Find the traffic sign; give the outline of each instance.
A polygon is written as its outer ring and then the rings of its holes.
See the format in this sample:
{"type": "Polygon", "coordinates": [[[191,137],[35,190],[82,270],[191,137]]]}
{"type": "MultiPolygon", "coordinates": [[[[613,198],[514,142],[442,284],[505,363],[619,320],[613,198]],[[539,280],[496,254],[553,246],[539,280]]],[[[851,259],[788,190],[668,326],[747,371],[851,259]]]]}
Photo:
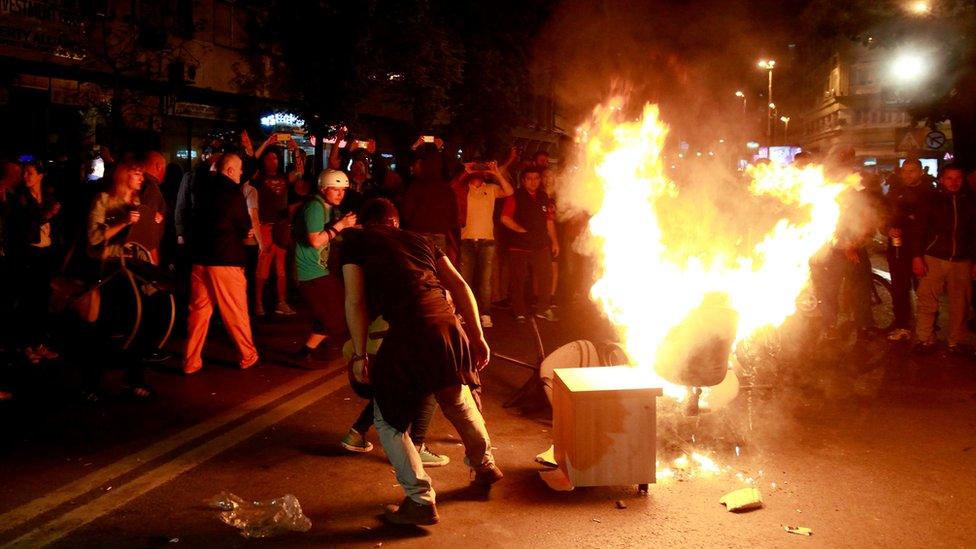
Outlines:
{"type": "Polygon", "coordinates": [[[935,150],[941,149],[946,143],[946,136],[943,132],[937,131],[932,131],[927,134],[925,138],[925,145],[928,149],[935,150]]]}

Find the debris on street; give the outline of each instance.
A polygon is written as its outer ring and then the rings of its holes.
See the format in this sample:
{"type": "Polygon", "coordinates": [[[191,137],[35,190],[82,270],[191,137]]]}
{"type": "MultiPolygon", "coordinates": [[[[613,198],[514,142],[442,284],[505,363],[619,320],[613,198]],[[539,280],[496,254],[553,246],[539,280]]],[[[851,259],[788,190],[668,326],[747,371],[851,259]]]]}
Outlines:
{"type": "Polygon", "coordinates": [[[720,498],[719,502],[727,507],[727,511],[732,512],[744,512],[762,508],[763,506],[762,496],[760,492],[757,488],[744,488],[727,493],[720,498]]]}
{"type": "Polygon", "coordinates": [[[552,467],[556,467],[557,465],[554,455],[554,446],[550,446],[547,450],[539,454],[535,457],[535,461],[543,465],[552,467]]]}
{"type": "Polygon", "coordinates": [[[311,521],[303,513],[298,499],[290,494],[265,502],[248,502],[234,494],[224,491],[210,499],[207,503],[209,507],[219,509],[221,519],[224,523],[239,529],[242,536],[246,538],[261,538],[274,536],[292,531],[307,532],[311,527],[311,521]]]}
{"type": "Polygon", "coordinates": [[[794,526],[782,525],[785,531],[792,534],[807,536],[812,536],[813,531],[809,528],[800,526],[794,526]]]}

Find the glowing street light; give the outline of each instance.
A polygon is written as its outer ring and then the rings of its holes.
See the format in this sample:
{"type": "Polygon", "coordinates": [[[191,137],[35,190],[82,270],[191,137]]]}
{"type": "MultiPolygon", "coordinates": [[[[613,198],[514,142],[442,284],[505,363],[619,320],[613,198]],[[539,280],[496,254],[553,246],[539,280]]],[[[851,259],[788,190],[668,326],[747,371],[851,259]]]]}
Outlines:
{"type": "Polygon", "coordinates": [[[746,143],[746,147],[749,149],[758,149],[760,145],[758,142],[752,141],[750,141],[746,143]]]}
{"type": "Polygon", "coordinates": [[[908,11],[916,15],[926,15],[931,12],[931,6],[928,1],[920,0],[909,3],[908,7],[907,5],[908,11]]]}
{"type": "MultiPolygon", "coordinates": [[[[776,61],[771,59],[763,59],[758,62],[758,67],[768,72],[768,89],[767,100],[772,104],[773,97],[772,96],[772,80],[773,70],[776,64],[776,61]]],[[[772,128],[772,108],[770,108],[767,113],[767,140],[771,142],[772,128]]]]}
{"type": "Polygon", "coordinates": [[[747,99],[745,93],[740,90],[735,91],[735,96],[742,99],[742,103],[743,113],[747,112],[746,111],[746,105],[747,99]]]}
{"type": "Polygon", "coordinates": [[[910,52],[900,54],[896,57],[891,66],[891,75],[897,80],[904,82],[916,81],[924,76],[926,72],[926,61],[922,55],[910,52]]]}
{"type": "Polygon", "coordinates": [[[781,116],[780,121],[784,123],[784,144],[787,145],[789,144],[788,139],[788,128],[790,120],[790,116],[781,116]]]}

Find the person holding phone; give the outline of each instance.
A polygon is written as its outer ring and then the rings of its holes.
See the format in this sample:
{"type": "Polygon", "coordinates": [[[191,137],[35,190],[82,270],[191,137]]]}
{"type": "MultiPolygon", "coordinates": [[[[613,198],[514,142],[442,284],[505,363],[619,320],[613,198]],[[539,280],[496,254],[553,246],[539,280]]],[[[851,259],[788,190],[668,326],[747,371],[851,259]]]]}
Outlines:
{"type": "MultiPolygon", "coordinates": [[[[122,257],[125,245],[133,227],[142,220],[140,194],[144,181],[144,174],[141,165],[129,162],[123,162],[117,165],[111,176],[111,185],[106,192],[99,193],[92,204],[87,223],[87,248],[89,256],[101,262],[122,257]]],[[[100,333],[93,319],[86,319],[78,332],[84,336],[80,341],[84,345],[101,344],[106,363],[114,363],[125,371],[125,381],[129,395],[142,401],[153,396],[153,391],[146,381],[141,359],[135,353],[120,351],[112,347],[106,335],[100,333]]],[[[84,373],[84,390],[89,400],[97,399],[97,388],[101,373],[99,368],[89,366],[84,373]]]]}
{"type": "Polygon", "coordinates": [[[490,311],[492,289],[491,279],[495,255],[495,235],[494,216],[496,200],[510,196],[514,193],[514,189],[508,179],[499,168],[495,161],[485,163],[465,163],[463,172],[451,183],[457,197],[461,241],[460,246],[460,269],[464,279],[470,287],[474,289],[478,304],[482,326],[486,328],[493,327],[490,311]],[[488,178],[492,179],[499,184],[486,184],[488,178]]]}

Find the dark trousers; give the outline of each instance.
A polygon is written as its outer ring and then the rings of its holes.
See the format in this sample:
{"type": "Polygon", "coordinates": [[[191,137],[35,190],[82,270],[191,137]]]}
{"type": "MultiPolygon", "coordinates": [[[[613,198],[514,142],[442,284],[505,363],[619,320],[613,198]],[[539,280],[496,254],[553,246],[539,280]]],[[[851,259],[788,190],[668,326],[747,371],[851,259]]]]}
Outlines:
{"type": "Polygon", "coordinates": [[[19,288],[24,292],[19,301],[17,317],[20,325],[21,341],[25,346],[34,347],[44,342],[48,331],[49,309],[51,293],[51,281],[54,259],[52,247],[41,248],[30,246],[26,249],[23,257],[19,258],[20,280],[19,288]]]}
{"type": "Polygon", "coordinates": [[[541,311],[550,308],[552,277],[551,254],[549,248],[544,248],[530,251],[510,250],[510,269],[511,285],[510,296],[515,315],[525,316],[529,313],[526,303],[525,288],[531,276],[536,298],[536,310],[541,311]]]}
{"type": "Polygon", "coordinates": [[[889,246],[887,252],[887,260],[891,277],[894,320],[893,328],[900,329],[912,329],[913,316],[911,304],[911,293],[917,286],[918,282],[912,271],[912,258],[905,248],[889,246]]]}
{"type": "Polygon", "coordinates": [[[313,317],[312,334],[330,336],[330,341],[339,346],[348,333],[344,308],[344,287],[338,276],[330,274],[307,281],[298,282],[299,289],[305,300],[311,306],[313,317]]]}
{"type": "Polygon", "coordinates": [[[871,308],[871,294],[872,290],[871,265],[866,249],[862,248],[857,251],[859,263],[851,262],[842,251],[833,249],[826,253],[824,258],[812,265],[813,280],[820,300],[822,314],[826,325],[831,326],[836,324],[839,311],[842,285],[846,282],[854,317],[855,327],[859,329],[871,327],[874,323],[871,308]]]}
{"type": "MultiPolygon", "coordinates": [[[[419,413],[417,417],[412,423],[409,430],[409,435],[414,444],[418,447],[424,443],[428,431],[436,409],[436,401],[433,395],[429,395],[423,402],[419,413]]],[[[363,436],[374,423],[374,405],[371,399],[366,405],[352,427],[363,436]]]]}

